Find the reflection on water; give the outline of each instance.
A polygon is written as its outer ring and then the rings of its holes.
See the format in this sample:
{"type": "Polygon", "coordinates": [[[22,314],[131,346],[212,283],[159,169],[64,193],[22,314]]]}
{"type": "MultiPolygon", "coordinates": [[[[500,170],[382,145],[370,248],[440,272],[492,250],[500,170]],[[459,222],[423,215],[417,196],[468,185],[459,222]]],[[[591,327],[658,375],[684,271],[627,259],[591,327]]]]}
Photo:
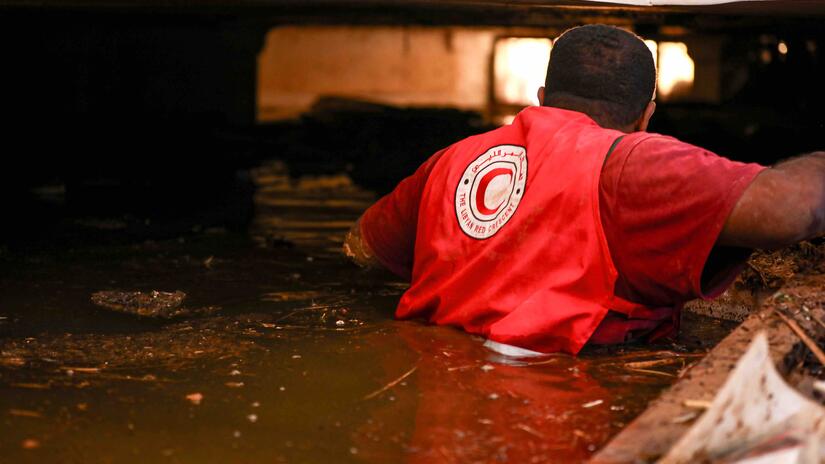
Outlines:
{"type": "MultiPolygon", "coordinates": [[[[0,450],[3,462],[537,462],[580,462],[601,446],[675,378],[678,369],[698,358],[684,345],[590,350],[578,358],[560,355],[506,363],[476,338],[452,329],[391,320],[394,304],[406,286],[390,277],[361,273],[346,262],[338,251],[345,230],[374,198],[351,184],[345,176],[291,182],[277,164],[258,170],[258,212],[250,238],[216,231],[172,241],[126,246],[92,247],[4,259],[0,287],[0,450]],[[89,302],[91,292],[108,289],[186,291],[192,305],[221,306],[218,316],[164,323],[98,309],[89,302]]],[[[707,320],[687,326],[703,332],[685,337],[687,346],[694,337],[711,344],[727,329],[707,320]]]]}

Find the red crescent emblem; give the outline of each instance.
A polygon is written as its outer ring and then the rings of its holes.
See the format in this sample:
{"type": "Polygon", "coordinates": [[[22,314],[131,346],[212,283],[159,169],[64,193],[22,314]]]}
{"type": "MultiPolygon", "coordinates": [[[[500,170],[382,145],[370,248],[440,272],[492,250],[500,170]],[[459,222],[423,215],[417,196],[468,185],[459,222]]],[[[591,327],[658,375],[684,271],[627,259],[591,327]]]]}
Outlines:
{"type": "Polygon", "coordinates": [[[491,170],[483,176],[479,183],[475,198],[476,209],[483,215],[494,215],[504,201],[504,199],[493,209],[487,208],[484,201],[488,186],[493,179],[501,175],[508,175],[512,177],[512,173],[511,170],[504,168],[496,168],[491,170]]]}

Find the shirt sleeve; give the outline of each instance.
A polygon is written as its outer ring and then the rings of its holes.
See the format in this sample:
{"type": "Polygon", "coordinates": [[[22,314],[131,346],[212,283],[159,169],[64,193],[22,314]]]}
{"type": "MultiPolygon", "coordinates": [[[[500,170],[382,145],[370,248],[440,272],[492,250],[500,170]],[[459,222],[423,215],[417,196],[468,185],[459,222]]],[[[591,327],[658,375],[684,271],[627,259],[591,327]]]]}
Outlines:
{"type": "Polygon", "coordinates": [[[617,295],[638,303],[649,305],[671,305],[699,297],[706,298],[717,296],[732,282],[749,254],[749,250],[717,250],[710,261],[711,252],[731,211],[752,181],[765,167],[756,164],[731,161],[701,148],[664,136],[652,134],[627,137],[604,166],[600,183],[601,212],[606,238],[619,275],[616,286],[617,295]]]}
{"type": "Polygon", "coordinates": [[[418,212],[423,190],[434,166],[447,149],[436,153],[417,169],[415,173],[400,182],[393,191],[379,200],[364,213],[360,220],[361,236],[380,263],[392,272],[407,279],[411,276],[416,233],[418,212]]]}

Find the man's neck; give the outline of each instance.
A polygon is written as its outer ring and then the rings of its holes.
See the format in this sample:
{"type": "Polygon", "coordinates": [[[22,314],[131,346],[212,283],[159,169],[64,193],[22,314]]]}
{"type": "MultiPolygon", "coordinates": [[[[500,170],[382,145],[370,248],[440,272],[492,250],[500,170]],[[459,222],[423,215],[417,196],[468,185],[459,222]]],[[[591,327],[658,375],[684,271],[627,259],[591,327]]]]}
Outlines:
{"type": "Polygon", "coordinates": [[[596,106],[602,106],[611,104],[569,94],[551,94],[546,96],[543,106],[552,107],[583,113],[589,117],[601,127],[616,130],[627,133],[636,131],[635,123],[627,125],[617,125],[608,120],[603,114],[603,111],[595,111],[596,106]]]}

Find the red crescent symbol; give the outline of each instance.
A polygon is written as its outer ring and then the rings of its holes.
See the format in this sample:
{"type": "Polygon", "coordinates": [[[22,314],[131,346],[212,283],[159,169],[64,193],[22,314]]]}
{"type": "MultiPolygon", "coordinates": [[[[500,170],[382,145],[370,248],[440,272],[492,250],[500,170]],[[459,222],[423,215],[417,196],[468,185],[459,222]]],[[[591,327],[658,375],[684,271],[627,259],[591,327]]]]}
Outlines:
{"type": "Polygon", "coordinates": [[[477,210],[483,215],[494,215],[504,201],[503,199],[494,209],[488,209],[485,204],[484,200],[487,188],[490,182],[496,177],[503,175],[508,175],[512,177],[512,173],[511,170],[504,168],[497,168],[491,170],[483,176],[480,182],[476,193],[475,200],[477,210]]]}

